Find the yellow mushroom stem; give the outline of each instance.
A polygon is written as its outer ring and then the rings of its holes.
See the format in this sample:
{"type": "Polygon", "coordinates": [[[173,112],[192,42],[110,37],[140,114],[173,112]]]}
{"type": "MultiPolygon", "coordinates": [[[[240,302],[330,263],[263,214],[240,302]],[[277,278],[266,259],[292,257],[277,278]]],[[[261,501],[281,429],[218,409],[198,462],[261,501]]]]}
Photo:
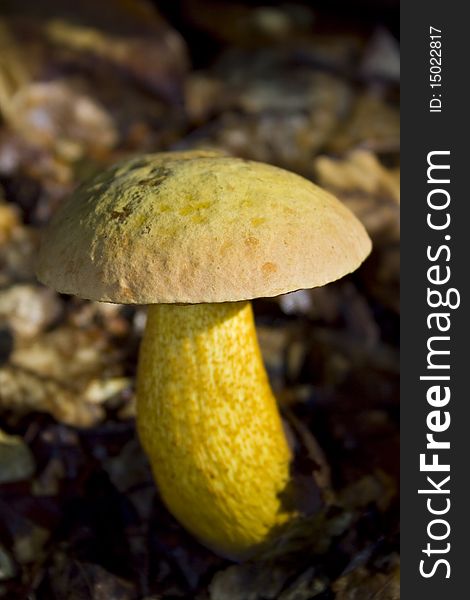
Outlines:
{"type": "Polygon", "coordinates": [[[149,459],[163,500],[175,517],[204,544],[222,555],[237,559],[245,558],[257,551],[291,516],[283,498],[288,484],[291,456],[274,396],[271,390],[258,345],[250,302],[190,305],[153,305],[149,307],[147,325],[140,353],[138,376],[138,427],[141,440],[149,459]]]}

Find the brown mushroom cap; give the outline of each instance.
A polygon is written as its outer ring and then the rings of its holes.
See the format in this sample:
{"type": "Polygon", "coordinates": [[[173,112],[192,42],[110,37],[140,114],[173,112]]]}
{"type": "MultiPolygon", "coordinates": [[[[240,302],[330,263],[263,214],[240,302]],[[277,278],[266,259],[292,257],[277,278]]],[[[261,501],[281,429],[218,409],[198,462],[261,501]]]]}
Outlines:
{"type": "Polygon", "coordinates": [[[56,290],[90,299],[118,303],[201,303],[235,301],[279,295],[294,290],[321,286],[356,269],[370,252],[371,242],[363,226],[347,208],[331,195],[304,178],[271,165],[229,157],[215,152],[193,151],[155,154],[131,159],[114,166],[80,187],[55,215],[46,231],[39,255],[37,273],[39,279],[56,290]]]}

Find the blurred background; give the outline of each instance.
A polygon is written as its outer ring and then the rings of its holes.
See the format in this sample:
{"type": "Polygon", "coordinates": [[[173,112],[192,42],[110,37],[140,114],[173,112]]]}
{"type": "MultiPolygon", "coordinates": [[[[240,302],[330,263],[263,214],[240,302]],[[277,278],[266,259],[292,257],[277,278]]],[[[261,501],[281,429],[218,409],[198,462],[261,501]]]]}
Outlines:
{"type": "Polygon", "coordinates": [[[396,600],[399,596],[398,518],[399,134],[399,17],[397,0],[287,2],[104,0],[0,0],[0,598],[118,600],[172,598],[207,600],[396,600]],[[145,308],[100,304],[59,295],[35,282],[33,266],[42,227],[79,182],[117,160],[137,153],[188,148],[218,148],[236,156],[263,161],[295,171],[333,192],[360,218],[374,242],[374,252],[355,274],[325,287],[254,302],[259,338],[268,372],[296,451],[295,471],[311,494],[304,526],[265,558],[238,565],[215,556],[186,534],[162,506],[134,431],[134,379],[138,348],[145,322],[145,308]]]}

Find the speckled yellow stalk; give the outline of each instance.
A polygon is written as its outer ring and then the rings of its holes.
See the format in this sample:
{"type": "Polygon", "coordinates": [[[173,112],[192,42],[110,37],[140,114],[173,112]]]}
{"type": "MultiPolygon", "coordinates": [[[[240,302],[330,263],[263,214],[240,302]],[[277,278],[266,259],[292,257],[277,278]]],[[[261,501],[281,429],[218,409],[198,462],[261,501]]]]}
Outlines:
{"type": "Polygon", "coordinates": [[[190,305],[154,305],[149,307],[147,325],[140,353],[138,380],[138,427],[141,440],[150,460],[155,478],[164,501],[176,518],[204,544],[223,555],[234,558],[243,558],[253,553],[269,538],[272,532],[289,519],[280,496],[288,483],[290,455],[276,403],[269,385],[257,341],[250,302],[233,303],[190,305]]]}

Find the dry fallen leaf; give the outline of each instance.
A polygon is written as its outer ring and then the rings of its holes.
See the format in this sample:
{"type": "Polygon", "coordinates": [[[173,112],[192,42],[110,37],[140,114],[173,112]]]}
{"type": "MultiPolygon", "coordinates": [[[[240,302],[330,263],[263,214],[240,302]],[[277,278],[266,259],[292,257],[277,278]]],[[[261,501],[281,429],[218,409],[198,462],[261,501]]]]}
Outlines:
{"type": "Polygon", "coordinates": [[[21,225],[12,227],[9,232],[9,239],[0,246],[0,286],[10,285],[13,281],[18,282],[35,281],[34,268],[34,258],[38,244],[38,236],[37,231],[31,228],[21,225]]]}
{"type": "MultiPolygon", "coordinates": [[[[275,164],[299,172],[307,173],[311,171],[311,159],[327,142],[333,134],[343,114],[350,104],[353,96],[352,88],[343,80],[333,75],[300,67],[295,69],[276,63],[277,57],[272,58],[278,69],[271,74],[272,64],[268,69],[268,75],[255,60],[243,77],[234,68],[235,74],[223,62],[207,72],[200,72],[189,81],[186,90],[187,103],[190,115],[196,123],[210,116],[214,117],[209,126],[193,133],[181,145],[195,147],[214,145],[235,155],[275,164]]],[[[232,60],[238,65],[241,57],[234,56],[232,60]]],[[[226,62],[230,65],[230,56],[226,62]]]]}
{"type": "Polygon", "coordinates": [[[373,242],[373,253],[364,266],[368,273],[367,282],[369,287],[382,303],[394,311],[399,313],[399,279],[400,271],[399,252],[400,230],[400,189],[399,170],[386,168],[370,150],[353,150],[342,159],[334,159],[327,156],[319,156],[313,164],[319,184],[330,190],[352,210],[365,226],[373,242]]]}
{"type": "Polygon", "coordinates": [[[247,563],[240,565],[235,565],[217,573],[209,585],[210,600],[274,600],[278,598],[284,584],[289,575],[288,571],[279,567],[272,565],[270,569],[266,568],[261,568],[255,563],[247,563]]]}
{"type": "Polygon", "coordinates": [[[342,160],[336,160],[322,155],[315,160],[315,169],[320,185],[341,193],[374,195],[391,200],[398,204],[400,200],[399,171],[385,168],[379,161],[376,155],[366,150],[354,150],[342,160]]]}
{"type": "Polygon", "coordinates": [[[4,203],[0,200],[0,247],[11,239],[14,229],[18,227],[19,223],[19,219],[18,212],[15,206],[4,203]]]}
{"type": "Polygon", "coordinates": [[[76,160],[91,151],[98,155],[104,150],[112,148],[117,143],[117,131],[109,114],[92,98],[75,90],[66,81],[33,82],[19,89],[11,99],[11,104],[13,113],[12,124],[25,138],[40,146],[53,149],[59,154],[70,160],[76,160]]]}
{"type": "Polygon", "coordinates": [[[400,596],[400,587],[399,570],[397,566],[390,574],[369,572],[366,568],[361,567],[345,575],[335,582],[333,588],[336,593],[335,600],[399,600],[400,596]]]}
{"type": "Polygon", "coordinates": [[[44,378],[50,378],[74,388],[98,376],[107,368],[107,376],[120,375],[119,352],[111,347],[108,341],[101,331],[94,329],[82,330],[78,328],[67,326],[61,326],[31,340],[24,340],[16,346],[10,360],[12,365],[44,378]]]}
{"type": "Polygon", "coordinates": [[[377,153],[398,153],[400,141],[400,119],[398,106],[388,102],[378,93],[366,91],[358,97],[349,117],[329,141],[328,146],[329,151],[340,154],[358,147],[365,148],[377,153]]]}
{"type": "Polygon", "coordinates": [[[30,478],[34,472],[35,466],[33,457],[28,447],[23,441],[21,437],[9,435],[0,429],[0,484],[24,480],[30,478]]]}
{"type": "Polygon", "coordinates": [[[57,421],[80,427],[89,427],[102,420],[104,413],[103,408],[93,403],[84,402],[80,393],[75,392],[51,379],[47,379],[23,369],[7,366],[0,369],[0,411],[10,411],[17,417],[32,412],[45,412],[51,414],[57,421]]]}
{"type": "Polygon", "coordinates": [[[17,284],[4,289],[0,290],[0,324],[5,323],[17,334],[21,337],[31,338],[43,331],[60,316],[62,309],[62,304],[56,293],[49,289],[27,284],[17,284]]]}

